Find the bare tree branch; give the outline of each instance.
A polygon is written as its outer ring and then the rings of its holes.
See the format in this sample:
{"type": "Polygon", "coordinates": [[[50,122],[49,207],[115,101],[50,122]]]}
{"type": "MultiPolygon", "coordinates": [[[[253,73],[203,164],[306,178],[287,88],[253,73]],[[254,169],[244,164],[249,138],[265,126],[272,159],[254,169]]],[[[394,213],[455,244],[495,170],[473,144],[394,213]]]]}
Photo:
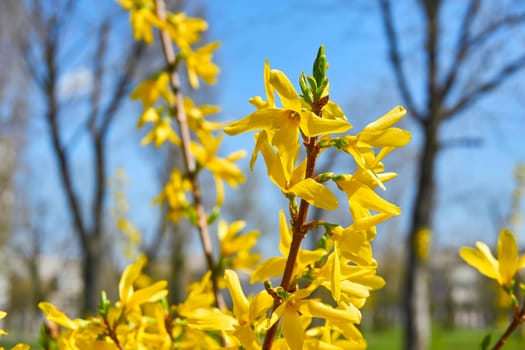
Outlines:
{"type": "Polygon", "coordinates": [[[455,50],[454,58],[443,84],[441,87],[439,97],[440,101],[444,101],[456,80],[458,73],[461,69],[461,67],[470,49],[469,38],[470,29],[480,7],[480,0],[471,0],[465,11],[464,17],[461,22],[460,32],[458,36],[458,41],[455,50]]]}
{"type": "MultiPolygon", "coordinates": [[[[88,232],[81,211],[78,196],[74,189],[69,161],[66,150],[63,145],[62,138],[58,121],[59,107],[57,92],[58,88],[58,75],[57,58],[58,44],[54,35],[50,35],[46,40],[44,44],[45,62],[44,60],[45,72],[45,77],[43,81],[43,85],[47,108],[45,115],[48,125],[52,141],[52,145],[58,161],[60,174],[64,188],[69,208],[72,215],[76,233],[82,244],[88,244],[88,232]]],[[[49,20],[49,26],[54,25],[55,21],[49,20]]],[[[50,34],[57,32],[52,28],[50,28],[50,34]]]]}
{"type": "Polygon", "coordinates": [[[427,60],[427,91],[426,95],[427,99],[426,103],[428,110],[428,118],[425,119],[425,123],[430,123],[434,122],[434,119],[439,118],[440,102],[438,99],[438,49],[440,29],[438,15],[441,4],[441,0],[425,0],[421,2],[423,10],[426,17],[426,28],[425,53],[427,60]]]}
{"type": "Polygon", "coordinates": [[[443,114],[443,118],[446,119],[450,118],[470,106],[485,95],[497,88],[516,73],[525,68],[525,55],[523,55],[506,65],[490,79],[488,81],[481,83],[473,89],[461,97],[453,106],[446,109],[443,114]]]}
{"type": "Polygon", "coordinates": [[[450,91],[457,78],[458,73],[462,68],[465,63],[468,56],[474,56],[475,50],[480,47],[494,36],[500,31],[508,27],[516,26],[525,22],[525,13],[514,15],[508,15],[488,25],[477,34],[471,35],[471,29],[474,18],[480,7],[479,0],[472,0],[465,14],[454,61],[447,75],[444,83],[441,89],[441,98],[444,99],[450,91]]]}
{"type": "Polygon", "coordinates": [[[420,122],[424,122],[421,114],[416,107],[411,93],[409,89],[400,54],[399,41],[394,28],[392,13],[389,0],[379,0],[380,2],[382,16],[389,49],[389,55],[390,61],[394,69],[396,80],[407,109],[410,115],[420,122]]]}
{"type": "Polygon", "coordinates": [[[124,101],[130,90],[133,79],[137,71],[141,59],[145,50],[145,45],[141,42],[135,42],[130,49],[126,56],[128,59],[125,64],[120,77],[117,81],[113,96],[108,104],[108,106],[101,117],[101,123],[99,127],[99,137],[104,138],[114,117],[116,112],[124,101]]]}

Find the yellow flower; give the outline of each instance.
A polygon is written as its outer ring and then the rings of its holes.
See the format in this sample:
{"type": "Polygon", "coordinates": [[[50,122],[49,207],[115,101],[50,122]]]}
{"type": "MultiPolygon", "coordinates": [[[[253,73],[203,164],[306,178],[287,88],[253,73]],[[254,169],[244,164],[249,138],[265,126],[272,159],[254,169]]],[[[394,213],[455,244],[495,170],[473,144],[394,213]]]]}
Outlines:
{"type": "Polygon", "coordinates": [[[178,223],[181,216],[185,214],[189,205],[185,192],[190,188],[189,183],[176,168],[171,173],[170,181],[165,186],[162,192],[154,199],[153,203],[158,203],[166,200],[168,201],[169,209],[168,217],[176,223],[178,223]]]}
{"type": "Polygon", "coordinates": [[[229,155],[225,158],[218,157],[217,154],[219,148],[222,141],[223,135],[214,138],[209,132],[199,132],[198,136],[201,143],[191,141],[190,148],[198,163],[203,167],[207,169],[216,177],[228,183],[232,188],[245,181],[243,173],[234,162],[244,157],[246,152],[242,150],[234,152],[229,155]]]}
{"type": "MultiPolygon", "coordinates": [[[[225,128],[225,132],[231,135],[257,130],[265,130],[268,134],[270,144],[276,148],[283,165],[285,177],[289,178],[291,174],[299,152],[299,131],[309,138],[323,134],[344,132],[352,127],[346,120],[320,118],[311,111],[303,107],[303,102],[284,73],[277,70],[271,70],[270,74],[269,83],[276,90],[284,108],[266,107],[260,109],[238,121],[232,123],[225,128]]],[[[272,94],[271,89],[267,89],[267,94],[272,94]]]]}
{"type": "Polygon", "coordinates": [[[415,247],[416,253],[419,259],[423,260],[427,260],[430,254],[430,248],[432,237],[432,233],[429,227],[425,227],[419,229],[416,234],[415,241],[415,247]]]}
{"type": "MultiPolygon", "coordinates": [[[[281,209],[280,214],[280,238],[279,249],[282,255],[281,257],[274,257],[270,258],[259,265],[255,269],[252,273],[250,283],[254,283],[260,281],[264,281],[272,277],[282,275],[284,270],[292,239],[291,233],[290,233],[284,212],[281,209]]],[[[302,249],[299,252],[294,268],[294,275],[301,277],[306,270],[308,266],[312,266],[325,255],[325,251],[321,249],[317,249],[313,251],[302,249]]]]}
{"type": "Polygon", "coordinates": [[[497,247],[498,260],[493,256],[488,246],[483,242],[476,242],[476,248],[466,247],[462,247],[459,252],[460,256],[470,265],[478,270],[482,274],[497,281],[502,287],[511,287],[515,276],[518,270],[525,267],[525,254],[518,258],[518,247],[514,235],[508,230],[502,230],[499,235],[497,247]]]}
{"type": "Polygon", "coordinates": [[[72,320],[62,312],[55,307],[55,306],[50,303],[46,302],[39,302],[38,306],[42,312],[43,312],[47,319],[56,323],[61,326],[71,330],[75,330],[79,329],[79,321],[74,321],[72,320]]]}
{"type": "Polygon", "coordinates": [[[363,171],[367,173],[375,180],[376,184],[384,190],[385,188],[383,184],[375,172],[383,170],[380,161],[395,148],[404,146],[410,141],[411,137],[409,131],[391,127],[406,115],[406,110],[402,106],[397,106],[375,121],[369,124],[356,136],[347,135],[342,138],[346,144],[343,150],[352,155],[355,160],[358,167],[363,171]],[[374,154],[373,148],[382,148],[376,157],[374,154]]]}
{"type": "Polygon", "coordinates": [[[172,127],[172,120],[168,117],[159,117],[159,119],[155,122],[153,127],[148,133],[141,141],[141,145],[146,145],[152,142],[156,146],[154,147],[159,147],[163,144],[168,140],[177,146],[181,143],[179,138],[176,134],[172,127]]]}
{"type": "MultiPolygon", "coordinates": [[[[206,331],[206,330],[213,331],[221,330],[224,331],[233,331],[236,323],[235,319],[231,316],[223,312],[216,308],[211,306],[214,302],[214,296],[210,279],[211,271],[209,271],[203,276],[202,280],[193,284],[189,288],[189,294],[185,301],[176,307],[177,314],[183,317],[187,326],[197,330],[206,331]]],[[[184,332],[188,329],[187,327],[184,332]]]]}
{"type": "Polygon", "coordinates": [[[248,270],[260,260],[260,254],[254,254],[249,252],[255,244],[259,235],[259,231],[253,231],[240,235],[239,233],[245,226],[245,221],[234,221],[229,227],[225,221],[220,221],[218,225],[218,234],[220,245],[220,258],[226,260],[228,267],[240,269],[248,270]]]}
{"type": "Polygon", "coordinates": [[[123,7],[130,12],[130,20],[134,33],[135,40],[143,40],[148,44],[153,43],[153,32],[152,25],[163,29],[164,25],[163,22],[155,15],[155,5],[153,0],[117,0],[120,4],[123,7]]]}
{"type": "Polygon", "coordinates": [[[204,131],[212,131],[219,130],[224,125],[221,123],[208,121],[204,118],[208,115],[218,113],[220,112],[220,107],[211,105],[196,106],[190,97],[184,97],[184,109],[186,113],[187,118],[189,127],[195,132],[204,131]]]}
{"type": "Polygon", "coordinates": [[[266,320],[266,314],[271,308],[273,304],[273,298],[264,290],[251,299],[247,298],[244,293],[237,274],[232,270],[227,269],[224,276],[227,289],[230,293],[233,305],[233,314],[237,322],[233,334],[239,341],[242,346],[248,350],[257,350],[261,348],[256,334],[261,325],[262,320],[266,320]]]}
{"type": "Polygon", "coordinates": [[[172,119],[168,116],[161,116],[160,108],[146,107],[137,124],[137,127],[141,128],[146,123],[153,123],[153,128],[145,135],[141,141],[142,146],[153,142],[156,147],[160,146],[167,140],[176,145],[180,145],[181,141],[175,132],[172,126],[172,119]]]}
{"type": "Polygon", "coordinates": [[[134,264],[130,265],[124,270],[119,283],[119,290],[120,302],[125,311],[126,312],[130,312],[143,304],[157,301],[167,296],[168,293],[167,288],[167,281],[160,281],[141,289],[135,290],[133,286],[135,282],[141,275],[141,271],[146,263],[146,258],[142,255],[134,264]]]}
{"type": "MultiPolygon", "coordinates": [[[[367,239],[372,240],[375,235],[375,225],[393,216],[400,215],[401,211],[399,207],[387,201],[374,192],[377,182],[365,172],[360,169],[353,175],[343,175],[335,181],[338,187],[346,193],[351,214],[354,220],[354,225],[362,223],[359,221],[371,221],[374,225],[365,225],[369,227],[367,239]],[[379,213],[372,215],[371,211],[379,213]]],[[[390,180],[396,176],[392,173],[379,174],[378,178],[381,183],[390,180]]]]}
{"type": "Polygon", "coordinates": [[[337,304],[337,308],[324,303],[319,299],[305,299],[315,290],[316,286],[312,285],[304,289],[300,289],[292,293],[286,293],[280,306],[273,312],[267,326],[272,325],[280,319],[282,319],[282,325],[281,330],[283,334],[284,338],[290,349],[295,350],[302,350],[305,340],[305,330],[311,322],[311,318],[320,318],[332,323],[344,325],[350,325],[361,322],[361,313],[354,307],[343,302],[337,304]]]}
{"type": "MultiPolygon", "coordinates": [[[[3,311],[0,311],[0,320],[5,318],[7,315],[7,313],[3,311]]],[[[5,330],[1,329],[0,330],[0,335],[7,335],[7,332],[5,330]]]]}
{"type": "Polygon", "coordinates": [[[256,141],[256,145],[250,163],[252,169],[258,152],[261,152],[266,163],[268,175],[273,182],[279,187],[284,194],[289,195],[291,194],[299,197],[314,206],[329,210],[336,209],[339,205],[336,197],[327,187],[311,178],[305,179],[306,161],[303,161],[298,167],[294,168],[292,172],[287,179],[284,168],[278,154],[275,153],[268,141],[268,133],[264,131],[255,135],[256,141]]]}
{"type": "Polygon", "coordinates": [[[132,100],[140,99],[143,104],[145,108],[150,107],[162,96],[171,106],[173,104],[174,98],[169,86],[170,77],[165,71],[146,80],[141,83],[132,91],[131,96],[132,100]]]}
{"type": "Polygon", "coordinates": [[[177,44],[182,51],[186,51],[190,49],[190,46],[200,40],[200,33],[207,30],[208,26],[207,22],[200,18],[188,18],[183,12],[174,14],[171,13],[167,15],[166,29],[171,37],[177,44]]]}
{"type": "Polygon", "coordinates": [[[185,53],[186,59],[186,63],[189,81],[191,86],[195,89],[199,88],[199,77],[207,83],[213,85],[216,81],[217,75],[220,71],[219,67],[212,62],[212,56],[214,51],[220,46],[220,42],[212,42],[194,51],[188,51],[185,53]]]}

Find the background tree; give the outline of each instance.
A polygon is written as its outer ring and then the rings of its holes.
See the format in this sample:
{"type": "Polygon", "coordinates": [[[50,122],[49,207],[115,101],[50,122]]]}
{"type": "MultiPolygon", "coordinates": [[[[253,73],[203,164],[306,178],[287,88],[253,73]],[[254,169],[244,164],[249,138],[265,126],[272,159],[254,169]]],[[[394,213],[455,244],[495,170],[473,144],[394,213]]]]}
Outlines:
{"type": "MultiPolygon", "coordinates": [[[[72,222],[73,230],[82,254],[82,278],[84,286],[84,299],[81,309],[84,313],[95,311],[98,301],[98,293],[101,288],[100,279],[107,251],[105,247],[106,230],[104,226],[104,211],[107,188],[108,164],[108,135],[115,121],[117,113],[123,106],[131,89],[140,59],[144,50],[141,44],[131,44],[131,37],[120,37],[111,29],[118,22],[119,14],[109,12],[99,20],[90,23],[93,34],[89,35],[89,42],[72,42],[70,34],[83,31],[77,24],[86,21],[87,14],[81,10],[81,2],[65,0],[49,1],[34,0],[26,2],[28,21],[27,35],[29,39],[22,49],[22,55],[32,79],[42,99],[43,105],[43,117],[56,161],[64,195],[72,222]],[[92,49],[90,58],[87,63],[91,83],[85,107],[67,108],[64,93],[60,89],[59,82],[71,62],[79,61],[86,57],[86,49],[92,49]],[[72,163],[71,141],[81,137],[87,137],[93,162],[92,171],[93,183],[88,196],[82,197],[80,189],[86,188],[85,184],[78,183],[78,176],[73,172],[72,163]]],[[[128,20],[123,13],[120,20],[128,20]]],[[[100,13],[104,13],[104,9],[100,7],[100,13]]]]}
{"type": "MultiPolygon", "coordinates": [[[[427,349],[430,329],[429,295],[425,262],[417,256],[418,233],[427,228],[431,228],[435,201],[435,186],[436,160],[440,152],[449,141],[440,141],[440,129],[445,122],[460,117],[475,104],[503,85],[512,76],[525,67],[525,55],[524,50],[511,47],[508,38],[514,38],[524,30],[525,12],[521,6],[477,0],[472,0],[455,4],[441,0],[418,0],[417,5],[422,21],[423,42],[418,52],[411,50],[410,56],[419,55],[423,56],[423,89],[417,92],[413,87],[421,82],[421,78],[407,71],[409,55],[403,53],[401,48],[406,37],[399,36],[390,0],[379,0],[388,47],[388,56],[395,75],[396,82],[409,114],[419,127],[423,138],[417,168],[416,193],[410,218],[410,226],[407,238],[406,280],[404,284],[403,305],[405,312],[405,349],[427,349]],[[456,30],[456,35],[452,49],[449,42],[444,42],[445,31],[456,30]],[[461,14],[457,22],[451,21],[447,11],[461,14]],[[457,26],[451,28],[450,23],[457,26]]],[[[468,144],[471,140],[464,139],[458,143],[468,144]]]]}

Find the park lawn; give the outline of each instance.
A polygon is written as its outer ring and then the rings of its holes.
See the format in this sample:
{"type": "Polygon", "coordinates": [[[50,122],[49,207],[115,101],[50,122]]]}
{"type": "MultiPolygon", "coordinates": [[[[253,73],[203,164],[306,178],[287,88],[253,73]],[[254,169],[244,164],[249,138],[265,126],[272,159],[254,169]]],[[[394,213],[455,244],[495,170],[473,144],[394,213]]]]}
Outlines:
{"type": "MultiPolygon", "coordinates": [[[[433,330],[430,350],[455,349],[462,349],[466,350],[475,349],[480,349],[480,344],[484,336],[488,333],[492,331],[492,337],[491,346],[503,332],[502,330],[470,329],[459,329],[449,330],[434,328],[433,330]]],[[[401,344],[402,336],[400,328],[393,328],[383,331],[362,331],[368,343],[368,350],[397,350],[401,349],[401,344]]],[[[525,337],[522,333],[521,338],[518,329],[515,334],[508,341],[503,348],[505,350],[516,350],[525,348],[525,337]]]]}

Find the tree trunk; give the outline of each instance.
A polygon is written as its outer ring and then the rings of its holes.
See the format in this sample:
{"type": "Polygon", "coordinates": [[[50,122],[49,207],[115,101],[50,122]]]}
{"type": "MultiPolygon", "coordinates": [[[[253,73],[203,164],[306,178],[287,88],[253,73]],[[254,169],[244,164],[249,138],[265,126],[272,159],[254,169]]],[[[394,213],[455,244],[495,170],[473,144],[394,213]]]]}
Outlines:
{"type": "Polygon", "coordinates": [[[101,273],[104,267],[104,253],[102,241],[92,236],[90,243],[84,250],[84,253],[82,265],[82,271],[84,295],[83,297],[82,312],[83,315],[96,314],[97,308],[99,301],[99,294],[101,290],[101,284],[102,278],[101,273]]]}
{"type": "Polygon", "coordinates": [[[434,172],[438,149],[437,134],[437,124],[433,123],[433,118],[429,118],[429,122],[424,125],[425,140],[418,168],[420,171],[417,186],[417,190],[412,215],[412,221],[407,241],[407,252],[405,290],[403,294],[403,302],[405,318],[405,350],[427,350],[431,331],[430,303],[428,281],[428,275],[426,263],[418,254],[417,243],[417,235],[420,230],[426,228],[431,228],[434,203],[434,172]]]}

